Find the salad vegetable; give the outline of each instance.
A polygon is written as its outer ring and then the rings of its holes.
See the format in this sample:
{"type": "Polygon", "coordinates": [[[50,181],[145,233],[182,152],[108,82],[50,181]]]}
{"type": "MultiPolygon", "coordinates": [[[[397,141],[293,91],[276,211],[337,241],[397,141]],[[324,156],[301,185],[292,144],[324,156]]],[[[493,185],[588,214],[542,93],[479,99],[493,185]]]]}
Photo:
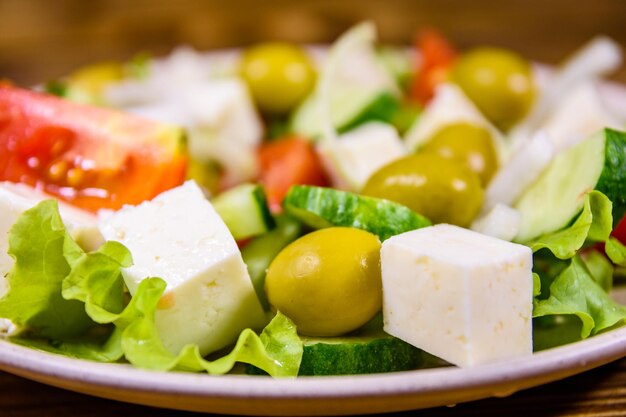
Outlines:
{"type": "Polygon", "coordinates": [[[70,102],[5,85],[0,85],[0,111],[2,115],[2,142],[0,146],[0,180],[20,182],[39,187],[48,192],[81,207],[94,211],[103,208],[119,208],[124,204],[136,204],[180,183],[184,178],[187,158],[184,153],[183,132],[180,128],[135,117],[118,111],[78,105],[70,102]]]}
{"type": "Polygon", "coordinates": [[[610,103],[626,103],[626,89],[611,86],[611,101],[600,77],[621,63],[621,52],[611,40],[598,37],[556,70],[537,65],[511,51],[485,46],[462,52],[433,29],[418,35],[415,49],[377,47],[375,26],[367,21],[351,29],[327,49],[264,43],[239,52],[200,53],[183,47],[167,57],[91,65],[46,85],[57,97],[5,84],[0,85],[0,272],[0,327],[11,342],[87,360],[130,363],[141,368],[222,374],[243,371],[280,377],[387,372],[442,365],[473,366],[526,355],[608,331],[626,322],[626,308],[610,298],[626,263],[626,117],[610,103]]]}

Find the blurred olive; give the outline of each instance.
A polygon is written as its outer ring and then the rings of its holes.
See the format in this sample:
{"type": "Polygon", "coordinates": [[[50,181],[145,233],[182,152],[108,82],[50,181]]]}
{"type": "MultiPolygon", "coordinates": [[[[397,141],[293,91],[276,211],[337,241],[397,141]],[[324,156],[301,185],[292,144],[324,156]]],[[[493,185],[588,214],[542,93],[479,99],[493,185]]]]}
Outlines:
{"type": "Polygon", "coordinates": [[[295,45],[284,43],[264,43],[252,47],[244,51],[240,65],[240,72],[247,83],[254,100],[261,111],[272,114],[282,114],[286,113],[295,107],[307,96],[311,93],[316,81],[316,71],[310,58],[303,49],[295,45]]]}
{"type": "Polygon", "coordinates": [[[458,84],[489,120],[501,129],[506,131],[527,114],[535,96],[535,90],[530,63],[518,54],[505,49],[484,47],[471,50],[462,55],[455,65],[452,72],[452,80],[458,84]]]}
{"type": "Polygon", "coordinates": [[[485,128],[468,123],[461,122],[445,126],[434,134],[430,140],[420,149],[420,152],[435,153],[443,157],[455,160],[464,164],[479,175],[482,185],[486,185],[489,181],[497,169],[498,162],[493,140],[491,133],[485,128]]]}
{"type": "Polygon", "coordinates": [[[478,175],[462,164],[452,160],[433,153],[423,153],[405,157],[395,161],[383,167],[372,175],[362,190],[362,194],[398,202],[425,216],[435,223],[448,223],[460,226],[467,227],[478,213],[481,207],[483,199],[483,192],[478,175]]]}

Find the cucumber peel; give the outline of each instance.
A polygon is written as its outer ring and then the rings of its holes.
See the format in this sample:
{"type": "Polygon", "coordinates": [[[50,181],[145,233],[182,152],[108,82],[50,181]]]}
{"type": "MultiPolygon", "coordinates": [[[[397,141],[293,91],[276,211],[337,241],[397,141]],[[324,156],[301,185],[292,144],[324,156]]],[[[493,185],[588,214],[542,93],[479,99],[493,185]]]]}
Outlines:
{"type": "Polygon", "coordinates": [[[217,196],[211,201],[213,206],[228,228],[235,239],[239,240],[263,234],[272,229],[276,225],[270,212],[265,193],[262,186],[257,184],[242,184],[217,196]]]}
{"type": "MultiPolygon", "coordinates": [[[[303,343],[303,354],[298,374],[300,376],[343,375],[352,375],[402,371],[420,368],[426,366],[431,366],[431,357],[420,349],[386,333],[382,329],[382,317],[379,315],[360,329],[348,335],[337,337],[310,337],[300,336],[303,343]]],[[[249,365],[245,372],[249,374],[263,374],[258,368],[249,365]]]]}
{"type": "Polygon", "coordinates": [[[283,201],[283,207],[287,213],[309,226],[316,229],[335,226],[342,227],[353,227],[365,230],[376,235],[383,241],[392,236],[431,225],[429,220],[405,206],[388,200],[363,196],[348,192],[323,187],[307,186],[293,186],[289,191],[283,201]]]}
{"type": "Polygon", "coordinates": [[[538,237],[561,229],[572,223],[583,208],[587,193],[593,190],[599,191],[608,197],[613,203],[612,213],[614,226],[626,212],[626,133],[610,129],[604,129],[565,151],[556,157],[537,181],[515,203],[514,208],[520,212],[522,219],[519,232],[515,239],[519,243],[527,243],[538,237]]]}

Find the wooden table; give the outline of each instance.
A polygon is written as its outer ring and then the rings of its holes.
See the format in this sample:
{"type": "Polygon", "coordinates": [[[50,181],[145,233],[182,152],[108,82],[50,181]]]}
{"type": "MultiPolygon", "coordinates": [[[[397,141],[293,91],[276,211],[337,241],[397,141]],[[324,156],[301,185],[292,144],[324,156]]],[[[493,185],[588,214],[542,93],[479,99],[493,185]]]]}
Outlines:
{"type": "MultiPolygon", "coordinates": [[[[585,373],[557,382],[523,391],[506,398],[495,398],[462,404],[452,407],[444,407],[419,411],[420,415],[429,416],[478,416],[482,417],[497,416],[513,417],[518,416],[529,417],[550,416],[607,417],[626,416],[626,358],[585,373]]],[[[79,417],[83,416],[96,417],[129,416],[172,417],[197,415],[192,413],[150,408],[91,397],[62,390],[26,380],[0,371],[0,417],[79,417]]],[[[392,414],[395,415],[412,415],[417,412],[409,412],[392,414]]]]}

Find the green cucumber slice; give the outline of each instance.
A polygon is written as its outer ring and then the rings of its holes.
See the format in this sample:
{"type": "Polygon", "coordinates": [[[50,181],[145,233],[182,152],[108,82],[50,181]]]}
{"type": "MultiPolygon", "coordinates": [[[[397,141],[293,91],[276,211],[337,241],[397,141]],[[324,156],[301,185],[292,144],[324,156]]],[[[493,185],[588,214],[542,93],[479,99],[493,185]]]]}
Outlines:
{"type": "MultiPolygon", "coordinates": [[[[324,338],[320,337],[312,338],[301,336],[304,345],[302,359],[298,376],[351,375],[403,371],[442,364],[432,360],[430,355],[415,347],[382,331],[382,319],[378,316],[361,329],[346,336],[324,338]]],[[[245,369],[248,374],[263,374],[258,368],[249,366],[245,369]]]]}
{"type": "Polygon", "coordinates": [[[283,201],[283,207],[286,212],[310,227],[317,229],[334,226],[351,227],[362,229],[377,235],[383,241],[392,236],[431,225],[429,220],[405,206],[388,200],[362,196],[352,193],[324,187],[306,186],[292,186],[283,201]]]}
{"type": "Polygon", "coordinates": [[[392,372],[415,369],[421,366],[424,361],[423,351],[403,341],[381,331],[378,335],[329,338],[305,339],[302,360],[298,375],[302,376],[325,375],[347,375],[392,372]]]}
{"type": "Polygon", "coordinates": [[[521,215],[521,226],[515,241],[524,243],[544,234],[556,231],[568,225],[582,209],[586,193],[594,189],[603,192],[613,203],[613,224],[620,220],[626,210],[626,133],[610,129],[604,129],[565,151],[556,157],[534,185],[528,189],[514,205],[521,215]]]}
{"type": "Polygon", "coordinates": [[[213,206],[223,220],[235,239],[239,240],[262,234],[267,232],[275,226],[274,220],[269,210],[265,193],[261,185],[255,184],[242,184],[219,195],[212,199],[213,206]]]}

